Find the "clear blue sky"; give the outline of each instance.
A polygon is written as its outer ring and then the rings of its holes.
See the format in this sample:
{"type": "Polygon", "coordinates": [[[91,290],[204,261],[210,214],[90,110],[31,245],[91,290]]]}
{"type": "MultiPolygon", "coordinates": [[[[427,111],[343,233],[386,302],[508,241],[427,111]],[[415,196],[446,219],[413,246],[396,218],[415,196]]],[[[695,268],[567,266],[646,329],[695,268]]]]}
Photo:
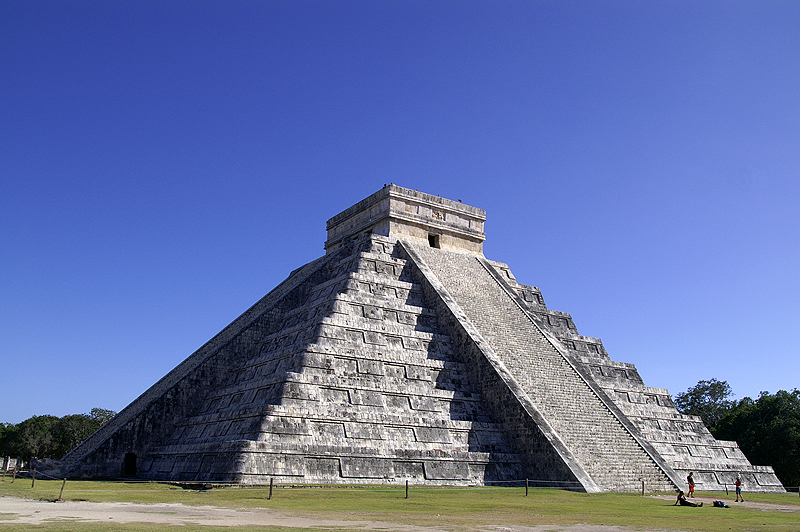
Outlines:
{"type": "Polygon", "coordinates": [[[602,338],[613,359],[636,364],[648,385],[677,393],[709,377],[728,381],[738,398],[800,387],[800,29],[800,2],[632,1],[421,2],[411,1],[0,1],[0,421],[17,423],[35,414],[83,413],[94,407],[120,410],[297,268],[324,254],[325,220],[391,182],[484,208],[487,212],[485,255],[509,264],[520,282],[541,287],[548,307],[571,313],[581,334],[602,338]]]}

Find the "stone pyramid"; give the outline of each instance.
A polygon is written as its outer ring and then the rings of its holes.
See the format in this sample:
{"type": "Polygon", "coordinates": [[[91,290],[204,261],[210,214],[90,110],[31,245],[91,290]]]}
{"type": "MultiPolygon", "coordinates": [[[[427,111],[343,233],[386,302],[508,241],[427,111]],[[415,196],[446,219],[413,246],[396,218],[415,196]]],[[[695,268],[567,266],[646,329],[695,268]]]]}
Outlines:
{"type": "Polygon", "coordinates": [[[143,394],[62,460],[60,475],[84,478],[131,476],[167,481],[261,484],[274,480],[295,483],[375,483],[402,482],[463,485],[525,483],[590,491],[623,491],[685,488],[684,475],[691,469],[700,489],[718,489],[743,474],[749,491],[783,491],[771,468],[750,465],[735,443],[716,441],[697,418],[678,414],[666,390],[646,387],[633,365],[611,361],[599,339],[579,335],[569,314],[547,309],[539,289],[517,283],[508,266],[482,256],[484,210],[389,184],[381,190],[327,221],[326,255],[292,272],[288,278],[143,394]]]}

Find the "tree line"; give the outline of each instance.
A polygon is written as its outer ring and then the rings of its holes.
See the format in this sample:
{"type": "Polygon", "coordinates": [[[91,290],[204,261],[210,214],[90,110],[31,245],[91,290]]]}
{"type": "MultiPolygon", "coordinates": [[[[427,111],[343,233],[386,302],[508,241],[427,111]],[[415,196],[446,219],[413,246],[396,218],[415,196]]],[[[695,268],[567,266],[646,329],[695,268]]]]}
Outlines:
{"type": "Polygon", "coordinates": [[[757,399],[746,397],[738,401],[730,399],[734,393],[727,382],[712,379],[700,381],[686,391],[675,395],[674,402],[680,413],[700,416],[715,438],[721,440],[736,441],[748,460],[755,465],[771,465],[784,486],[800,486],[800,390],[796,389],[790,392],[781,390],[774,394],[763,391],[757,399]]]}
{"type": "Polygon", "coordinates": [[[0,423],[0,457],[9,457],[20,458],[28,463],[31,459],[40,460],[47,458],[60,459],[117,414],[112,411],[94,407],[88,414],[74,414],[61,417],[46,415],[34,416],[18,424],[0,423]]]}

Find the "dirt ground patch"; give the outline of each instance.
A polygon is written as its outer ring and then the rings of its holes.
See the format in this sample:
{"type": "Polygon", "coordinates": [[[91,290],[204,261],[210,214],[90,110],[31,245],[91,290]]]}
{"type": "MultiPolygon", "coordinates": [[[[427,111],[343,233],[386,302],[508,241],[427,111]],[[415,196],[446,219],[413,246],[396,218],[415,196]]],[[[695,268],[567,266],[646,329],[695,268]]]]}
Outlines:
{"type": "MultiPolygon", "coordinates": [[[[327,528],[339,528],[407,532],[448,532],[443,528],[415,525],[411,523],[385,522],[354,520],[336,520],[311,518],[268,509],[242,509],[162,503],[157,504],[75,502],[55,502],[6,497],[0,497],[0,514],[6,514],[0,524],[39,525],[58,522],[86,522],[129,523],[138,522],[169,525],[181,525],[188,524],[222,526],[277,526],[302,529],[327,528]]],[[[475,531],[510,532],[627,532],[631,529],[613,526],[589,525],[541,525],[533,527],[498,524],[494,526],[483,526],[475,531]]]]}

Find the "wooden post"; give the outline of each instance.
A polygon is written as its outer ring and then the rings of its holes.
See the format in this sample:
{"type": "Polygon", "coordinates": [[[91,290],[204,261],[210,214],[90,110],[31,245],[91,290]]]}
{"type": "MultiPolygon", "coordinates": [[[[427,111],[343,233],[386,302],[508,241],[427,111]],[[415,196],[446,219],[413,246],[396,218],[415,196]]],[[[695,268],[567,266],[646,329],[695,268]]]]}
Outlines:
{"type": "Polygon", "coordinates": [[[727,495],[729,494],[727,484],[725,484],[725,488],[726,494],[727,495]]]}
{"type": "Polygon", "coordinates": [[[642,496],[646,495],[645,494],[645,482],[642,478],[641,485],[642,483],[642,496]]]}
{"type": "Polygon", "coordinates": [[[526,498],[528,496],[529,488],[529,479],[526,478],[526,490],[525,494],[526,498]]]}
{"type": "Polygon", "coordinates": [[[60,501],[62,500],[63,493],[67,479],[65,478],[64,477],[63,481],[59,496],[57,500],[60,501]]]}
{"type": "Polygon", "coordinates": [[[408,480],[406,480],[405,483],[405,498],[408,499],[409,493],[409,489],[408,480]]]}
{"type": "Polygon", "coordinates": [[[36,470],[34,467],[32,470],[32,489],[35,485],[35,480],[36,470]]]}
{"type": "Polygon", "coordinates": [[[271,500],[272,496],[273,488],[273,483],[274,479],[272,476],[270,479],[270,486],[269,491],[268,500],[271,500]]]}

